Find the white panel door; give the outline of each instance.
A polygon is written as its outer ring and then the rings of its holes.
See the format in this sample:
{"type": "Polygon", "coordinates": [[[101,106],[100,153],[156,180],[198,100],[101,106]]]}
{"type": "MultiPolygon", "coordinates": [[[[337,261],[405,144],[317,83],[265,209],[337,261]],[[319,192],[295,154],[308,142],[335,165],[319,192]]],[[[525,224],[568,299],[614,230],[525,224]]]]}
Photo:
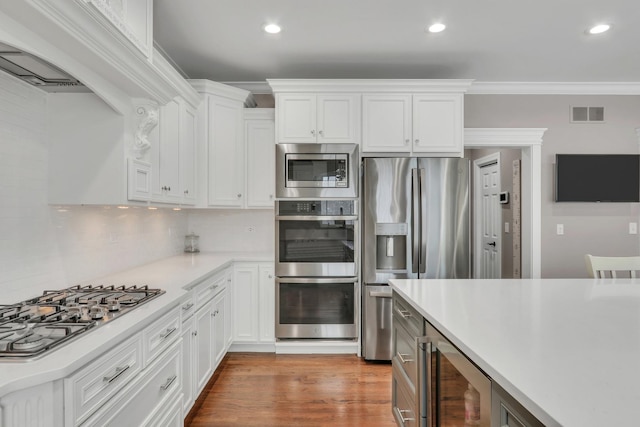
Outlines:
{"type": "Polygon", "coordinates": [[[362,98],[363,133],[362,138],[362,152],[411,152],[411,95],[373,94],[364,94],[362,98]]]}
{"type": "Polygon", "coordinates": [[[274,208],[275,182],[275,133],[273,120],[245,120],[245,132],[247,163],[247,207],[252,208],[274,208]]]}
{"type": "Polygon", "coordinates": [[[481,191],[482,241],[482,278],[501,278],[501,212],[499,200],[500,186],[500,176],[499,165],[495,163],[481,167],[481,173],[482,187],[481,191]]]}
{"type": "Polygon", "coordinates": [[[360,96],[352,94],[324,94],[317,96],[317,142],[322,143],[359,143],[360,137],[360,96]]]}
{"type": "Polygon", "coordinates": [[[412,146],[413,152],[422,153],[452,154],[462,157],[463,146],[462,95],[413,95],[413,141],[412,146]]]}
{"type": "Polygon", "coordinates": [[[185,204],[195,204],[196,200],[196,112],[182,104],[181,115],[180,148],[180,189],[181,195],[185,204]]]}
{"type": "Polygon", "coordinates": [[[195,372],[196,388],[195,396],[199,395],[213,373],[213,362],[212,336],[213,332],[212,309],[211,303],[208,303],[196,312],[196,325],[195,372]]]}
{"type": "Polygon", "coordinates": [[[259,331],[261,342],[275,342],[275,284],[273,264],[260,264],[259,269],[260,314],[259,331]]]}
{"type": "Polygon", "coordinates": [[[242,134],[243,120],[241,103],[209,95],[208,102],[209,117],[208,154],[208,187],[209,191],[208,202],[209,206],[224,207],[242,207],[244,203],[244,146],[242,134]]]}
{"type": "Polygon", "coordinates": [[[315,143],[317,138],[316,115],[316,96],[311,94],[276,94],[276,111],[277,141],[280,143],[315,143]]]}
{"type": "Polygon", "coordinates": [[[212,303],[213,331],[213,358],[214,360],[213,365],[215,369],[226,353],[225,330],[226,302],[226,290],[223,290],[215,297],[212,303]]]}
{"type": "Polygon", "coordinates": [[[187,414],[191,407],[195,399],[194,392],[194,372],[193,372],[195,357],[195,353],[194,353],[196,341],[195,328],[195,318],[191,317],[182,323],[182,360],[183,366],[182,364],[183,404],[183,413],[187,414]]]}
{"type": "MultiPolygon", "coordinates": [[[[180,138],[180,107],[177,101],[171,101],[160,109],[159,122],[159,169],[157,170],[159,177],[157,184],[160,188],[155,190],[161,195],[159,201],[171,203],[180,203],[181,199],[180,180],[179,170],[180,148],[179,142],[180,138]]],[[[151,172],[153,173],[157,172],[155,168],[151,172]]]]}
{"type": "Polygon", "coordinates": [[[233,320],[234,342],[257,342],[259,337],[258,327],[259,313],[259,303],[258,296],[259,294],[258,265],[237,265],[234,267],[233,286],[233,320]]]}

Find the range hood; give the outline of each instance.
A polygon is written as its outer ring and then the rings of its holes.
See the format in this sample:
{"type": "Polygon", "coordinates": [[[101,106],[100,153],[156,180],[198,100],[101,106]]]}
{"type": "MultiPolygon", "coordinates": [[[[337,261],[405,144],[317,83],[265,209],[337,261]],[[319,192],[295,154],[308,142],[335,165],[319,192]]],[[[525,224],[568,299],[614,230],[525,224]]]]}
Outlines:
{"type": "Polygon", "coordinates": [[[90,90],[75,78],[44,60],[35,56],[19,50],[8,45],[0,43],[0,70],[20,79],[47,92],[89,92],[90,90]]]}

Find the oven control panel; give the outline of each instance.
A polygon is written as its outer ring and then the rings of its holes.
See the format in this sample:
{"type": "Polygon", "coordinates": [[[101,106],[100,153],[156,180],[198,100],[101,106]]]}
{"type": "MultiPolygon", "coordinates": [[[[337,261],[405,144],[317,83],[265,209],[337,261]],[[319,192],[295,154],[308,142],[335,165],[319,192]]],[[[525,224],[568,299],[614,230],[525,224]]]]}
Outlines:
{"type": "Polygon", "coordinates": [[[356,201],[352,200],[282,200],[278,202],[278,215],[285,216],[296,216],[300,215],[309,216],[351,216],[356,215],[356,201]]]}

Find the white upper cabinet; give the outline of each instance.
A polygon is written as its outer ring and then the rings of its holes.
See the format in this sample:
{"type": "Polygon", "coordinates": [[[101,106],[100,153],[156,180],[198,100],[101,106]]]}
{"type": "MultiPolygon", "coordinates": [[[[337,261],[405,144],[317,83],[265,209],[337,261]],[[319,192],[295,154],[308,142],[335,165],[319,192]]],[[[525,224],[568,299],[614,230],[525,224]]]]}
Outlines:
{"type": "Polygon", "coordinates": [[[391,79],[381,80],[356,79],[350,80],[296,79],[268,79],[276,99],[276,139],[278,143],[356,143],[361,145],[361,153],[404,153],[408,155],[449,156],[458,157],[463,156],[463,96],[473,80],[395,80],[391,79]]]}
{"type": "Polygon", "coordinates": [[[180,148],[179,142],[180,136],[180,105],[175,99],[159,109],[158,137],[156,142],[152,144],[150,151],[152,168],[152,200],[157,202],[174,203],[180,203],[180,174],[179,170],[180,148]]]}
{"type": "Polygon", "coordinates": [[[273,208],[275,192],[275,137],[274,110],[264,108],[244,109],[246,160],[246,208],[273,208]]]}
{"type": "Polygon", "coordinates": [[[180,193],[183,204],[195,205],[197,197],[196,176],[196,153],[197,147],[196,143],[197,121],[197,117],[195,109],[183,102],[181,110],[180,119],[180,193]]]}
{"type": "Polygon", "coordinates": [[[463,156],[463,94],[364,94],[363,99],[363,138],[362,153],[388,152],[421,153],[439,156],[463,156]]]}
{"type": "Polygon", "coordinates": [[[276,94],[276,107],[277,139],[278,143],[359,143],[360,135],[360,95],[339,93],[335,94],[288,94],[276,94]]]}
{"type": "Polygon", "coordinates": [[[408,152],[411,148],[411,95],[381,94],[364,94],[362,99],[363,103],[363,135],[362,152],[408,152]]]}
{"type": "Polygon", "coordinates": [[[197,152],[197,183],[204,187],[198,189],[199,198],[197,205],[203,207],[228,208],[241,208],[246,206],[245,171],[244,105],[250,98],[250,92],[222,84],[206,80],[190,80],[191,85],[204,97],[198,111],[197,152]]]}

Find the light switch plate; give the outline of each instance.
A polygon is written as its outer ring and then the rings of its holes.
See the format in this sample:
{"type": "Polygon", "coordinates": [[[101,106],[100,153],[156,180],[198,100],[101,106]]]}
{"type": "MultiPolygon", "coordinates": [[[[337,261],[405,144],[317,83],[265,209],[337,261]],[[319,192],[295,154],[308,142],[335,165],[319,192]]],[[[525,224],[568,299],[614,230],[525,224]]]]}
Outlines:
{"type": "Polygon", "coordinates": [[[564,225],[562,224],[557,224],[556,234],[559,235],[564,235],[564,225]]]}
{"type": "Polygon", "coordinates": [[[634,222],[630,222],[629,225],[629,234],[638,234],[638,223],[634,222]]]}

